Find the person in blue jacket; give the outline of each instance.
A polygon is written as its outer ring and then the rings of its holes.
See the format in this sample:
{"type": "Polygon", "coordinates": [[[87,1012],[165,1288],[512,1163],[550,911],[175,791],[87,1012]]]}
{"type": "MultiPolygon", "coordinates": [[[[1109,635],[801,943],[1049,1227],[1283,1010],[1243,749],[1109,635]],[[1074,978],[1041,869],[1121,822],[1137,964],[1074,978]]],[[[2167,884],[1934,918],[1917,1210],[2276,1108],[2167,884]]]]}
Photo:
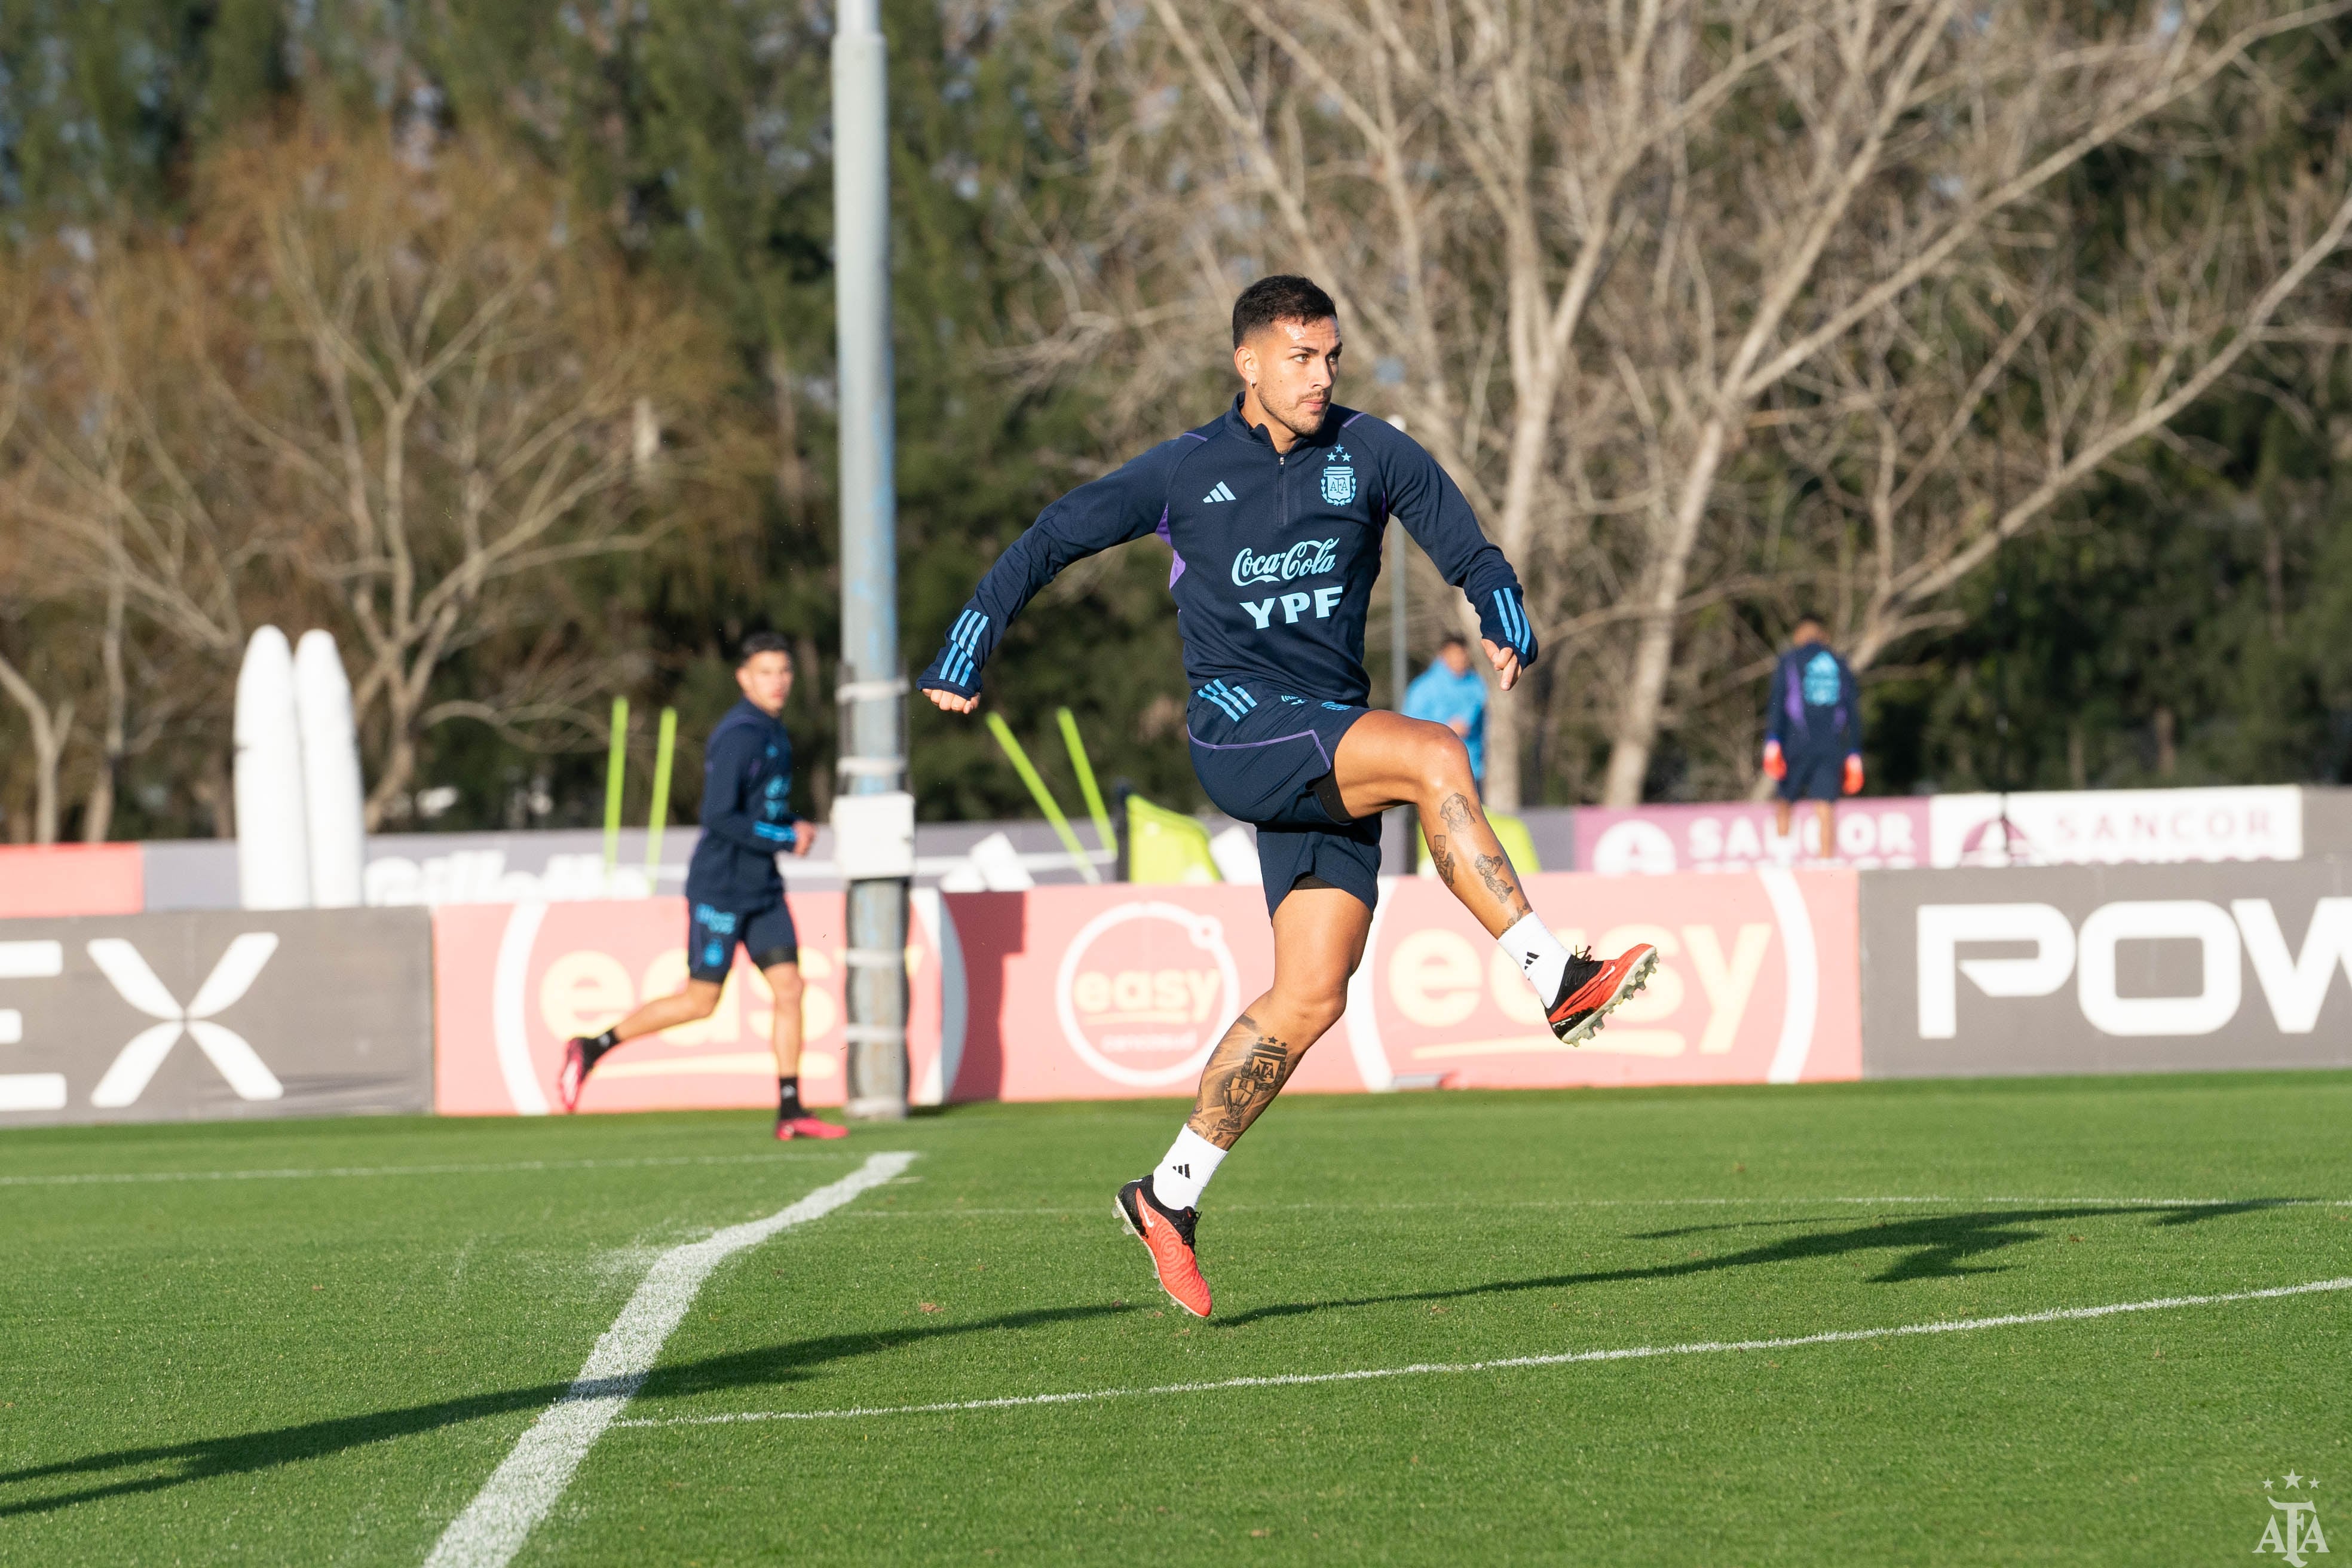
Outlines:
{"type": "Polygon", "coordinates": [[[557,1086],[564,1110],[575,1111],[585,1081],[602,1058],[624,1042],[707,1017],[716,1009],[739,944],[765,976],[773,996],[772,1047],[780,1080],[776,1139],[846,1137],[847,1129],[810,1114],[799,1099],[803,987],[795,931],[777,865],[778,853],[808,856],[817,836],[816,825],[795,816],[788,805],[793,773],[791,741],[779,719],[794,677],[787,643],[775,633],[756,633],[743,640],[735,676],[743,698],[723,716],[706,743],[700,836],[690,861],[687,880],[688,981],[683,992],[648,1003],[601,1035],[570,1041],[557,1086]]]}
{"type": "Polygon", "coordinates": [[[1821,854],[1834,853],[1833,803],[1840,795],[1857,795],[1864,785],[1862,726],[1857,679],[1848,664],[1825,643],[1826,628],[1818,618],[1806,614],[1791,630],[1791,647],[1780,659],[1771,677],[1762,769],[1777,784],[1776,826],[1784,839],[1790,830],[1793,803],[1804,799],[1817,803],[1821,854]]]}
{"type": "Polygon", "coordinates": [[[1444,724],[1463,740],[1473,777],[1483,784],[1484,722],[1488,694],[1484,679],[1474,671],[1467,640],[1456,634],[1442,639],[1437,658],[1407,686],[1400,710],[1407,717],[1444,724]]]}
{"type": "Polygon", "coordinates": [[[1528,976],[1558,1038],[1577,1044],[1647,978],[1656,953],[1644,944],[1606,963],[1570,952],[1537,915],[1485,816],[1462,739],[1445,726],[1368,709],[1362,639],[1387,518],[1395,516],[1477,611],[1484,651],[1507,691],[1538,651],[1513,568],[1483,533],[1460,489],[1431,456],[1398,429],[1333,401],[1343,345],[1334,301],[1308,279],[1284,275],[1252,283],[1233,310],[1233,363],[1243,389],[1222,416],[1158,446],[1049,506],[987,573],[918,683],[940,710],[967,715],[978,707],[982,669],[1014,616],[1059,573],[1091,553],[1157,534],[1173,552],[1170,576],[1191,696],[1186,716],[1192,763],[1210,798],[1225,813],[1254,825],[1275,944],[1275,979],[1210,1052],[1192,1114],[1159,1167],[1118,1191],[1118,1213],[1149,1249],[1161,1285],[1186,1311],[1206,1317],[1212,1301],[1193,1249],[1198,1200],[1219,1161],[1277,1094],[1310,1046],[1338,1021],[1367,942],[1377,889],[1380,814],[1395,805],[1419,807],[1437,873],[1528,976]]]}

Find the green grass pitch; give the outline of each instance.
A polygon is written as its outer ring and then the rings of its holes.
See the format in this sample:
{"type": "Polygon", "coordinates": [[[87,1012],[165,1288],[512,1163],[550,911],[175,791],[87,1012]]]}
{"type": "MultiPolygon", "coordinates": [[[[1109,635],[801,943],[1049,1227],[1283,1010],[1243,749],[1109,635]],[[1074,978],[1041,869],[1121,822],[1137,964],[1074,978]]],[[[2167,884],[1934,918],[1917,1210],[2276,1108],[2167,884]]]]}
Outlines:
{"type": "Polygon", "coordinates": [[[2352,1073],[1785,1089],[1286,1099],[1244,1143],[1212,1189],[1201,1238],[1219,1315],[1198,1324],[1167,1304],[1109,1210],[1114,1185],[1155,1160],[1179,1121],[1174,1103],[961,1109],[824,1145],[770,1145],[756,1118],[710,1114],[518,1121],[400,1120],[16,1131],[0,1142],[0,1555],[24,1563],[417,1563],[583,1361],[662,1250],[780,1208],[887,1149],[919,1152],[906,1177],[719,1266],[619,1423],[599,1439],[517,1563],[2216,1563],[2249,1560],[2279,1496],[2311,1500],[2338,1552],[2352,1548],[2352,1293],[2334,1292],[1943,1334],[922,1414],[710,1423],[715,1415],[846,1410],[1816,1333],[2290,1286],[2352,1275],[2352,1073]]]}

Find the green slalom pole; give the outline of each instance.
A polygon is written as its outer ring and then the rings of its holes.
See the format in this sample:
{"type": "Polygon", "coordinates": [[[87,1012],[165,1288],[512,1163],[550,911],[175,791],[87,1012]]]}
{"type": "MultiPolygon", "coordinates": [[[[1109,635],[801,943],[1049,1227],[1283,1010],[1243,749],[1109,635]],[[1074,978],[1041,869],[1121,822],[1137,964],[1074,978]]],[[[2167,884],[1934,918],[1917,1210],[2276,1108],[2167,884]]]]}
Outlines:
{"type": "Polygon", "coordinates": [[[605,805],[604,842],[604,864],[608,877],[617,867],[625,779],[625,736],[628,720],[628,702],[625,696],[616,696],[613,703],[605,805]]]}
{"type": "Polygon", "coordinates": [[[986,715],[987,724],[1073,858],[1083,879],[1090,884],[1099,884],[1101,878],[1070,825],[1003,717],[992,710],[986,715]]]}
{"type": "Polygon", "coordinates": [[[1117,848],[1111,819],[1100,792],[1072,710],[1066,706],[1057,709],[1057,719],[1074,770],[1103,849],[1116,856],[1117,848]]]}
{"type": "Polygon", "coordinates": [[[646,868],[649,884],[656,882],[660,863],[660,849],[667,818],[677,730],[677,710],[666,707],[661,711],[656,768],[646,847],[646,868]]]}

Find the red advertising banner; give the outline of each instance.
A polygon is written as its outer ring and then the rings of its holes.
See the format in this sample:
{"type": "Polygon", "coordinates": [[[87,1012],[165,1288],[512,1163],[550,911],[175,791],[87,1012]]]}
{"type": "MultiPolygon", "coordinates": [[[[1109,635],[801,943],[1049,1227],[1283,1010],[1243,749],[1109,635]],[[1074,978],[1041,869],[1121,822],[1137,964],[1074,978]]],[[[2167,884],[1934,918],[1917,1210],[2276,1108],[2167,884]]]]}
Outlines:
{"type": "MultiPolygon", "coordinates": [[[[950,965],[950,1001],[960,970],[965,1020],[950,1099],[1028,1100],[1192,1096],[1207,1056],[1241,1007],[1265,991],[1272,976],[1271,938],[1262,891],[1254,886],[1119,886],[1039,889],[1022,893],[941,895],[958,962],[950,965]]],[[[1354,1090],[1364,1087],[1344,1047],[1327,1043],[1309,1054],[1291,1082],[1302,1090],[1354,1090]]]]}
{"type": "Polygon", "coordinates": [[[136,914],[143,910],[142,849],[136,844],[0,847],[0,918],[136,914]]]}
{"type": "MultiPolygon", "coordinates": [[[[555,1106],[555,1076],[567,1039],[601,1031],[646,1001],[679,991],[687,977],[687,907],[679,898],[608,901],[445,906],[434,911],[436,1111],[446,1114],[545,1114],[555,1106]]],[[[582,1097],[582,1111],[770,1107],[774,1103],[776,1073],[769,1045],[772,1014],[768,984],[740,949],[718,1007],[709,1018],[627,1044],[599,1065],[582,1097]]],[[[803,1100],[821,1107],[844,1103],[844,898],[840,893],[788,894],[800,941],[804,1039],[801,1073],[803,1100]]],[[[908,945],[910,1090],[917,1102],[938,1103],[945,1082],[940,1057],[941,969],[936,895],[916,895],[908,945]]]]}
{"type": "Polygon", "coordinates": [[[1852,871],[1762,871],[1630,879],[1565,873],[1529,878],[1528,893],[1568,944],[1612,954],[1639,941],[1655,944],[1662,962],[1643,993],[1610,1016],[1602,1031],[1578,1047],[1561,1047],[1544,1025],[1538,1002],[1516,966],[1441,885],[1415,878],[1385,889],[1366,961],[1352,985],[1344,1031],[1367,1088],[1436,1074],[1447,1085],[1479,1088],[1784,1082],[1853,1079],[1860,1074],[1857,879],[1852,871]]]}
{"type": "MultiPolygon", "coordinates": [[[[1385,881],[1366,958],[1351,987],[1347,1017],[1308,1057],[1291,1083],[1301,1091],[1384,1090],[1415,1079],[1484,1088],[1845,1080],[1860,1076],[1857,880],[1851,871],[1765,871],[1631,879],[1565,874],[1531,878],[1529,892],[1570,942],[1611,952],[1640,940],[1659,947],[1662,964],[1643,995],[1616,1013],[1598,1038],[1573,1049],[1553,1040],[1519,972],[1443,887],[1423,878],[1385,881]]],[[[1272,974],[1270,931],[1255,888],[1040,889],[1023,894],[945,895],[952,1100],[1051,1100],[1190,1095],[1207,1054],[1236,1011],[1264,990],[1272,974]]]]}
{"type": "MultiPolygon", "coordinates": [[[[1812,1081],[1860,1076],[1857,879],[1851,871],[1766,871],[1634,878],[1559,873],[1531,878],[1529,892],[1570,942],[1612,952],[1638,940],[1657,945],[1662,963],[1646,990],[1580,1048],[1553,1040],[1519,972],[1441,885],[1423,878],[1384,881],[1366,957],[1350,988],[1347,1016],[1291,1079],[1300,1092],[1381,1091],[1411,1083],[1524,1087],[1812,1081]]],[[[1190,1097],[1207,1056],[1234,1016],[1270,984],[1273,954],[1262,895],[1255,887],[1109,887],[914,896],[910,965],[910,1097],[918,1101],[1190,1097]]],[[[454,1114],[545,1114],[565,1040],[603,1029],[647,999],[675,993],[686,978],[684,901],[654,900],[442,907],[435,912],[436,1109],[454,1114]]],[[[741,955],[712,1017],[627,1045],[600,1066],[583,1098],[583,1110],[762,1107],[772,1102],[766,982],[741,955]]],[[[822,1106],[844,1101],[842,895],[792,894],[805,981],[803,1096],[822,1106]]]]}

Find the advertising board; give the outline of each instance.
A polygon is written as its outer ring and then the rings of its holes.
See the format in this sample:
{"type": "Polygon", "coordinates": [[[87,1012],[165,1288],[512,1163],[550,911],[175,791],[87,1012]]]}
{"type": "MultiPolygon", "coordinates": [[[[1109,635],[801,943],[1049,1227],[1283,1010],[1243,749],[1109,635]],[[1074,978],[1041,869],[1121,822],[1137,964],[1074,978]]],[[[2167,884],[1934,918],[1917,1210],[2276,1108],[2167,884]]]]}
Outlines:
{"type": "Polygon", "coordinates": [[[2292,863],[2043,868],[1869,874],[1861,881],[1864,1076],[1887,1078],[2352,1066],[2352,859],[2326,858],[2292,863]]]}
{"type": "Polygon", "coordinates": [[[1905,868],[1928,864],[1929,804],[1925,798],[1861,797],[1836,804],[1830,843],[1824,847],[1818,816],[1810,805],[1792,812],[1790,834],[1777,832],[1774,805],[1768,802],[1580,808],[1575,812],[1576,868],[1603,875],[1663,875],[1682,872],[1748,871],[1766,868],[1838,866],[1854,868],[1905,868]]]}
{"type": "MultiPolygon", "coordinates": [[[[1638,940],[1656,943],[1663,962],[1646,991],[1581,1048],[1558,1044],[1516,967],[1442,886],[1420,878],[1385,879],[1364,962],[1350,988],[1347,1016],[1290,1079],[1299,1092],[1381,1090],[1412,1082],[1505,1087],[1790,1081],[1856,1078],[1860,1063],[1853,874],[1831,871],[1628,880],[1567,873],[1529,879],[1529,894],[1543,910],[1590,914],[1563,939],[1612,952],[1638,940]]],[[[1223,1029],[1272,979],[1271,935],[1259,892],[1241,888],[1042,889],[1024,894],[945,895],[965,994],[965,1040],[950,1098],[1025,1100],[1188,1097],[1223,1029]]]]}
{"type": "Polygon", "coordinates": [[[139,913],[143,909],[142,851],[136,844],[0,846],[0,918],[58,917],[139,913]]]}
{"type": "Polygon", "coordinates": [[[165,914],[7,921],[0,930],[0,1124],[233,1119],[430,1110],[433,1053],[429,923],[421,910],[336,910],[165,914]]]}
{"type": "Polygon", "coordinates": [[[2298,859],[2305,852],[2306,800],[2333,794],[2294,786],[2232,787],[1946,795],[1927,797],[1857,797],[1835,803],[1830,842],[1824,845],[1817,816],[1809,805],[1794,810],[1789,835],[1775,831],[1775,807],[1768,802],[1580,808],[1575,814],[1577,867],[1609,876],[1833,865],[1861,869],[2298,859]]]}
{"type": "MultiPolygon", "coordinates": [[[[600,1032],[645,1002],[679,991],[687,977],[687,905],[681,898],[612,901],[445,906],[432,912],[437,1048],[434,1098],[435,1109],[448,1114],[546,1114],[556,1106],[554,1085],[565,1042],[600,1032]]],[[[669,1109],[772,1108],[777,1075],[770,1047],[772,1005],[766,981],[739,948],[718,1007],[709,1017],[627,1044],[599,1065],[581,1099],[582,1112],[669,1109]]],[[[838,893],[788,893],[800,943],[804,1042],[800,1071],[803,1101],[822,1107],[845,1102],[844,897],[838,893]]],[[[908,950],[910,1092],[917,1103],[938,1103],[952,1073],[961,1028],[943,1040],[937,894],[915,894],[908,950]]]]}
{"type": "Polygon", "coordinates": [[[2303,856],[2303,791],[2294,786],[2234,786],[2204,788],[1950,795],[1931,798],[1928,864],[1940,868],[2077,864],[2158,864],[2238,860],[2294,860],[2303,856]]]}

